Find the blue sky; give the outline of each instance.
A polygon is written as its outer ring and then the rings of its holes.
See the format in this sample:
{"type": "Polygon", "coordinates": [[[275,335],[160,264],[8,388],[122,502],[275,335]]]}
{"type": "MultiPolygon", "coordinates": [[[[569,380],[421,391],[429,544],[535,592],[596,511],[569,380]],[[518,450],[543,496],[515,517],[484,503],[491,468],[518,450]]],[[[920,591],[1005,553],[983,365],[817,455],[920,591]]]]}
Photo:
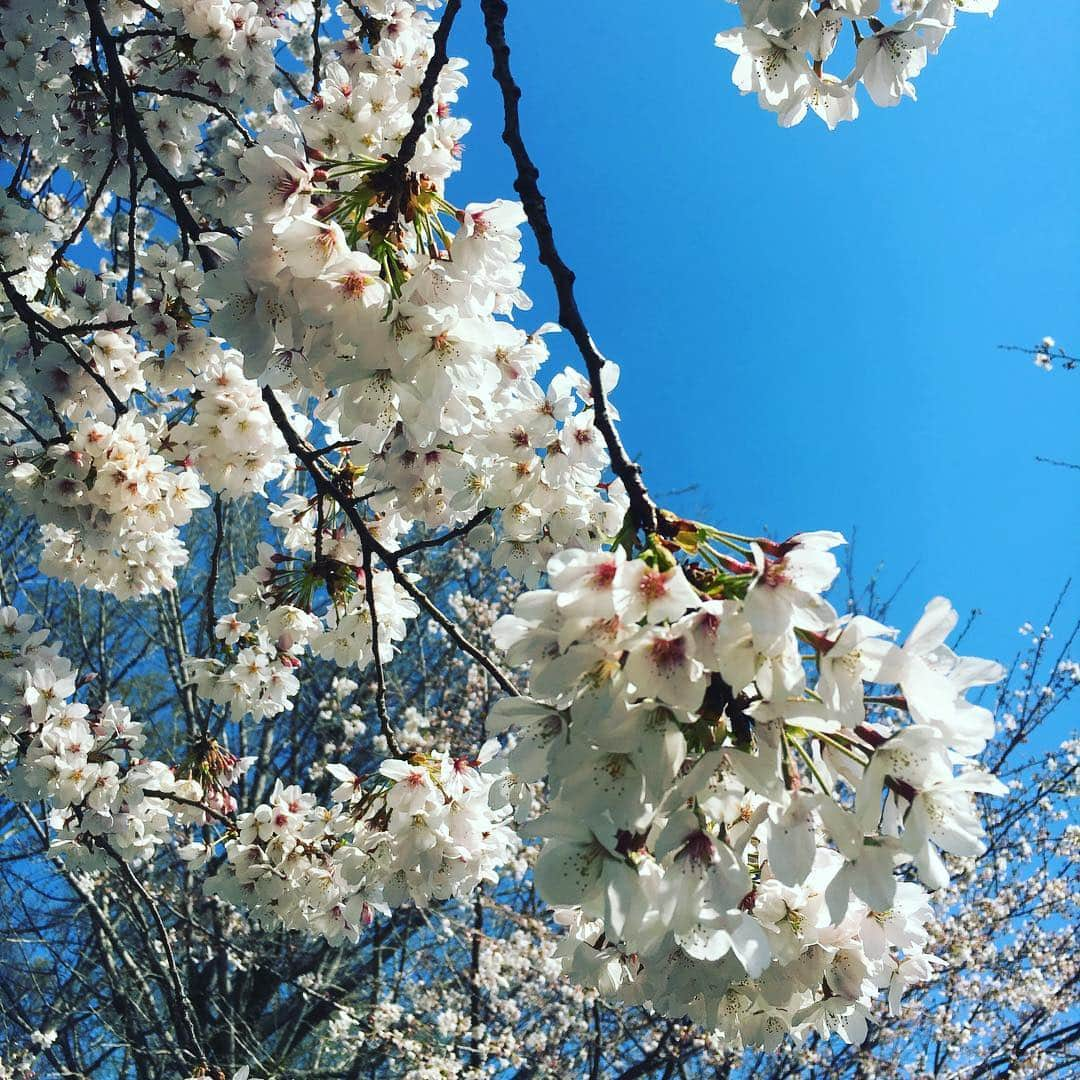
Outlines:
{"type": "MultiPolygon", "coordinates": [[[[1022,621],[1042,622],[1067,577],[1077,578],[1069,614],[1080,614],[1080,473],[1034,462],[1037,455],[1080,462],[1080,371],[1045,374],[1001,343],[1032,344],[1048,333],[1080,350],[1078,176],[1080,59],[1046,40],[1071,41],[1080,33],[1080,4],[1047,0],[1004,0],[996,18],[968,15],[916,82],[920,99],[885,111],[865,102],[861,119],[831,134],[813,117],[788,132],[729,83],[733,57],[712,46],[714,32],[733,24],[735,8],[710,0],[692,0],[669,7],[629,0],[619,5],[547,0],[511,5],[508,34],[523,98],[523,124],[564,256],[578,273],[580,305],[601,348],[624,369],[617,395],[625,438],[656,494],[698,486],[667,505],[740,532],[858,527],[857,561],[865,576],[882,560],[892,581],[917,568],[893,612],[905,628],[935,593],[983,612],[964,645],[984,655],[1012,656],[1022,621]]],[[[461,177],[450,190],[459,201],[514,196],[477,4],[465,4],[450,50],[471,60],[471,82],[459,110],[473,121],[461,177]]],[[[535,260],[526,281],[537,307],[522,319],[527,326],[555,316],[550,286],[535,260]]],[[[577,360],[566,337],[549,340],[559,365],[577,360]]]]}

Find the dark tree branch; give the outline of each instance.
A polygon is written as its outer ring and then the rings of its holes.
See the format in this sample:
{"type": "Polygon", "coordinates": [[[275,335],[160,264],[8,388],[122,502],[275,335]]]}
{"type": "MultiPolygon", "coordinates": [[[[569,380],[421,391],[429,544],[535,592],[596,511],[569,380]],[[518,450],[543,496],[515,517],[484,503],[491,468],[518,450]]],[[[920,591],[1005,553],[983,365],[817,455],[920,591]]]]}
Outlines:
{"type": "Polygon", "coordinates": [[[516,167],[515,189],[521,198],[528,221],[536,237],[541,262],[547,267],[555,287],[559,306],[558,319],[575,341],[587,369],[597,427],[604,439],[610,457],[612,470],[625,484],[635,525],[647,533],[655,532],[658,524],[657,509],[642,479],[640,466],[629,458],[612,420],[602,379],[602,370],[606,360],[597,348],[578,307],[574,291],[575,275],[558,253],[544,198],[538,186],[539,171],[529,156],[521,130],[518,103],[522,95],[510,69],[510,49],[505,36],[506,3],[502,0],[481,0],[488,43],[493,57],[493,75],[502,93],[504,112],[503,140],[510,150],[516,167]]]}
{"type": "Polygon", "coordinates": [[[362,532],[361,537],[365,598],[371,626],[371,646],[377,683],[376,692],[376,711],[380,724],[380,728],[390,751],[396,757],[401,757],[401,750],[396,738],[387,707],[387,690],[384,666],[380,652],[379,624],[374,592],[372,560],[372,549],[369,539],[369,534],[362,532]]]}
{"type": "Polygon", "coordinates": [[[314,17],[311,37],[313,48],[312,73],[313,77],[312,90],[313,95],[318,93],[322,80],[322,55],[320,39],[322,16],[322,0],[314,0],[314,17]]]}
{"type": "Polygon", "coordinates": [[[189,1051],[197,1062],[206,1062],[206,1056],[200,1045],[195,1030],[191,1004],[177,967],[169,934],[156,903],[123,857],[106,841],[100,840],[102,847],[118,865],[125,880],[141,897],[149,910],[160,940],[168,968],[173,990],[175,1017],[189,1051]]]}
{"type": "Polygon", "coordinates": [[[407,169],[414,155],[434,101],[434,95],[439,77],[448,59],[448,40],[455,19],[461,7],[461,0],[449,0],[433,37],[433,53],[420,86],[418,101],[413,113],[412,124],[402,143],[394,161],[403,170],[407,169]]]}
{"type": "Polygon", "coordinates": [[[17,422],[43,447],[48,447],[51,443],[39,432],[30,423],[26,418],[20,415],[4,403],[0,401],[0,410],[17,422]]]}
{"type": "Polygon", "coordinates": [[[196,241],[205,269],[212,269],[218,265],[218,257],[208,246],[197,244],[202,229],[184,198],[179,181],[172,175],[153,149],[141,124],[132,89],[125,76],[115,40],[110,33],[103,17],[100,0],[85,0],[93,37],[98,42],[105,59],[112,93],[115,94],[124,131],[128,140],[137,151],[149,174],[169,201],[186,247],[189,239],[196,241]]]}
{"type": "MultiPolygon", "coordinates": [[[[32,308],[27,300],[15,287],[11,279],[16,271],[0,272],[0,282],[8,299],[21,321],[27,326],[33,344],[39,332],[53,342],[62,346],[74,363],[93,379],[106,396],[114,410],[117,418],[128,411],[126,404],[120,400],[103,375],[99,372],[68,343],[62,330],[56,327],[32,308]]],[[[35,345],[35,354],[39,351],[35,345]]]]}
{"type": "Polygon", "coordinates": [[[93,214],[117,163],[117,158],[114,152],[106,165],[97,187],[87,200],[87,205],[84,213],[74,229],[57,248],[52,257],[49,269],[50,274],[55,272],[68,249],[81,233],[93,214]]]}
{"type": "Polygon", "coordinates": [[[255,141],[249,132],[230,109],[207,96],[193,92],[172,88],[164,88],[143,84],[134,84],[131,89],[136,92],[150,93],[163,97],[173,97],[188,100],[205,105],[224,117],[242,137],[246,145],[250,147],[255,145],[255,141]]]}
{"type": "Polygon", "coordinates": [[[442,534],[420,540],[398,549],[396,554],[399,559],[421,550],[440,547],[454,540],[464,537],[477,526],[490,518],[494,511],[490,508],[484,508],[463,524],[442,534]]]}

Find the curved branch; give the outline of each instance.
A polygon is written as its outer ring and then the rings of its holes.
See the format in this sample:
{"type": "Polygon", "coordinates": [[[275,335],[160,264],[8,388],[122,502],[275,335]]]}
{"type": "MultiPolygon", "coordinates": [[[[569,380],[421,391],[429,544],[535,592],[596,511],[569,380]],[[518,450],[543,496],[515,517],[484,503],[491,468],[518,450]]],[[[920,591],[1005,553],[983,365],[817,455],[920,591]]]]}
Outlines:
{"type": "Polygon", "coordinates": [[[196,242],[205,270],[218,266],[218,257],[208,246],[197,243],[203,231],[183,197],[179,181],[172,175],[151,146],[140,120],[132,88],[125,75],[117,48],[116,40],[110,33],[102,12],[100,0],[84,0],[93,36],[100,46],[108,69],[110,85],[118,103],[124,130],[129,143],[137,150],[151,178],[155,181],[170,203],[186,248],[188,238],[196,242]]]}
{"type": "Polygon", "coordinates": [[[489,507],[478,511],[472,518],[460,525],[444,533],[429,538],[425,538],[398,549],[396,554],[399,559],[421,550],[440,547],[457,539],[464,537],[476,527],[491,518],[495,510],[489,507]]]}
{"type": "Polygon", "coordinates": [[[448,60],[448,40],[455,19],[461,7],[461,0],[449,0],[433,37],[433,52],[420,87],[418,101],[413,113],[412,124],[404,139],[395,160],[401,168],[407,168],[413,157],[426,124],[428,114],[432,107],[438,79],[448,60]]]}
{"type": "Polygon", "coordinates": [[[612,469],[626,487],[634,523],[647,534],[657,530],[657,509],[641,477],[641,467],[630,459],[614,425],[603,384],[602,371],[606,359],[597,348],[578,307],[574,291],[575,275],[558,253],[544,198],[538,186],[539,171],[529,156],[521,131],[518,103],[522,95],[510,69],[510,49],[505,36],[506,3],[502,0],[481,0],[488,44],[493,57],[493,75],[501,90],[504,109],[503,140],[510,150],[516,167],[515,189],[521,198],[524,210],[538,244],[540,260],[547,268],[554,284],[559,306],[558,321],[572,335],[587,369],[597,428],[603,437],[610,457],[612,469]]]}

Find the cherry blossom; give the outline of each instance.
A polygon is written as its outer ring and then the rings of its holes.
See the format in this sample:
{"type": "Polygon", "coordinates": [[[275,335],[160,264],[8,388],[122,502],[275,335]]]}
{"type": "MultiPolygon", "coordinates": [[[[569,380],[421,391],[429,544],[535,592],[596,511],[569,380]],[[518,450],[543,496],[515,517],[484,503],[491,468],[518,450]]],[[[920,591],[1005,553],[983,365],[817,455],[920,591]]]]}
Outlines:
{"type": "Polygon", "coordinates": [[[928,54],[936,54],[948,34],[955,28],[957,13],[993,15],[998,0],[895,0],[893,6],[900,18],[886,24],[880,0],[832,0],[815,8],[803,0],[737,0],[742,26],[717,34],[714,44],[737,55],[731,82],[743,93],[756,93],[761,107],[776,114],[778,123],[785,128],[799,124],[810,109],[833,131],[841,122],[855,120],[859,114],[855,88],[861,85],[876,106],[897,106],[903,98],[917,98],[913,81],[924,69],[928,54]],[[837,45],[848,35],[848,26],[856,44],[854,63],[845,75],[824,71],[824,64],[836,58],[837,45]]]}

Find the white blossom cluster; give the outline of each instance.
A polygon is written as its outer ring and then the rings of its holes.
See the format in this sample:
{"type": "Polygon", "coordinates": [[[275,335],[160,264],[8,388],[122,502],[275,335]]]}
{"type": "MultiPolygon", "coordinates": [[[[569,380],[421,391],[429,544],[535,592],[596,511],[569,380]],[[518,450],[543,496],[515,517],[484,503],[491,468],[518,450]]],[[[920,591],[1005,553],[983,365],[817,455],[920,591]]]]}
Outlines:
{"type": "MultiPolygon", "coordinates": [[[[57,228],[49,223],[44,223],[40,215],[17,201],[5,191],[0,190],[0,266],[16,271],[11,280],[13,287],[30,296],[43,287],[47,270],[50,264],[57,228]]],[[[4,92],[0,83],[0,96],[4,92]]]]}
{"type": "MultiPolygon", "coordinates": [[[[170,32],[135,40],[128,53],[130,70],[138,76],[153,77],[153,85],[166,92],[174,90],[205,96],[211,106],[217,102],[258,107],[268,105],[274,90],[275,50],[293,38],[298,24],[288,16],[290,6],[298,16],[311,11],[311,0],[300,0],[291,4],[226,2],[222,0],[166,0],[158,5],[158,25],[170,32]],[[190,53],[183,53],[185,40],[190,53]]],[[[199,142],[197,112],[190,100],[162,95],[158,103],[162,121],[150,130],[158,154],[177,172],[194,161],[191,152],[199,142]]],[[[134,25],[142,22],[142,14],[136,5],[122,5],[120,18],[134,25]]]]}
{"type": "Polygon", "coordinates": [[[0,762],[5,763],[4,794],[16,800],[45,800],[50,806],[49,825],[56,832],[52,847],[77,856],[99,840],[107,842],[118,855],[145,858],[167,839],[175,817],[201,822],[205,812],[168,800],[172,792],[199,801],[205,792],[195,780],[179,780],[166,764],[138,756],[146,737],[142,726],[123,705],[111,701],[94,710],[74,699],[79,683],[77,670],[48,642],[49,630],[33,630],[34,618],[8,606],[0,609],[0,762]]]}
{"type": "Polygon", "coordinates": [[[43,447],[31,441],[10,448],[0,478],[1,486],[42,524],[43,549],[40,566],[49,575],[126,598],[175,587],[174,569],[187,561],[187,552],[179,537],[179,529],[189,521],[194,510],[210,505],[194,471],[172,468],[160,451],[167,431],[161,419],[128,412],[111,424],[87,417],[68,433],[67,439],[43,447]]]}
{"type": "MultiPolygon", "coordinates": [[[[249,714],[260,720],[292,707],[292,700],[300,685],[295,673],[306,650],[345,669],[366,669],[374,657],[372,627],[361,555],[349,539],[325,536],[317,567],[305,559],[276,552],[267,544],[259,545],[260,564],[239,578],[229,597],[239,608],[220,617],[213,632],[226,651],[225,658],[193,658],[187,662],[201,696],[229,707],[236,718],[249,714]],[[320,615],[312,596],[316,588],[325,588],[330,599],[320,615]]],[[[380,659],[388,664],[407,631],[407,621],[419,615],[419,608],[387,570],[372,572],[371,593],[378,623],[380,659]]],[[[287,535],[294,552],[313,541],[295,526],[287,535]]]]}
{"type": "Polygon", "coordinates": [[[226,833],[182,845],[181,855],[193,863],[205,862],[222,843],[228,861],[208,882],[208,888],[248,908],[260,920],[324,935],[330,941],[355,940],[374,914],[410,902],[426,908],[435,900],[469,895],[481,882],[492,882],[521,842],[506,822],[508,811],[491,807],[490,788],[499,775],[478,769],[499,749],[492,741],[475,760],[439,751],[384,761],[374,776],[358,777],[343,765],[331,763],[326,769],[338,782],[331,808],[317,806],[315,796],[278,781],[267,803],[234,817],[238,806],[230,789],[255,759],[237,758],[211,739],[185,776],[161,761],[139,757],[147,736],[125,707],[110,701],[95,710],[76,700],[78,673],[48,640],[48,630],[33,631],[33,618],[8,607],[0,609],[0,762],[11,763],[3,778],[4,795],[17,800],[44,799],[49,805],[54,849],[81,859],[101,849],[119,858],[150,857],[177,826],[227,823],[226,833]]]}
{"type": "MultiPolygon", "coordinates": [[[[507,763],[523,796],[530,782],[547,777],[548,808],[529,828],[545,841],[534,871],[537,887],[568,928],[562,953],[567,971],[616,1000],[647,1003],[672,1018],[688,1015],[738,1042],[774,1048],[788,1032],[802,1039],[812,1030],[862,1042],[873,997],[886,987],[894,1010],[905,987],[931,976],[936,961],[924,952],[931,913],[925,889],[895,873],[908,862],[931,890],[949,880],[940,852],[975,856],[983,850],[975,793],[1004,793],[1005,787],[971,760],[994,731],[992,714],[966,700],[966,691],[1002,677],[998,664],[955,655],[944,643],[957,615],[941,597],[931,602],[902,647],[894,642],[896,631],[862,616],[839,618],[822,596],[838,572],[831,548],[844,541],[835,533],[807,533],[785,542],[752,541],[748,561],[721,555],[713,575],[695,568],[696,588],[664,546],[631,560],[621,552],[562,551],[548,563],[549,589],[525,593],[494,630],[514,664],[530,663],[531,699],[504,698],[491,712],[489,730],[517,729],[507,763]],[[876,697],[866,687],[893,690],[876,697]]],[[[702,551],[700,537],[682,534],[684,545],[702,551]]]]}
{"type": "MultiPolygon", "coordinates": [[[[480,759],[455,758],[439,751],[384,761],[374,776],[359,777],[342,764],[331,763],[326,769],[338,782],[330,808],[318,805],[314,795],[278,781],[268,801],[236,819],[237,835],[224,843],[228,861],[206,884],[216,894],[245,907],[261,922],[321,934],[331,943],[356,940],[378,911],[386,912],[408,901],[425,908],[435,900],[469,896],[481,883],[498,881],[497,871],[512,855],[520,841],[506,822],[507,812],[490,808],[489,790],[495,778],[477,768],[497,747],[492,745],[481,752],[480,759]]],[[[194,845],[185,854],[198,859],[208,854],[194,845]]]]}
{"type": "MultiPolygon", "coordinates": [[[[467,205],[439,257],[396,251],[377,260],[387,241],[357,215],[370,197],[364,186],[315,207],[310,201],[314,172],[303,160],[298,142],[251,147],[238,161],[260,210],[232,260],[207,276],[206,300],[215,308],[210,327],[244,352],[246,376],[287,390],[300,401],[309,395],[322,399],[314,413],[337,441],[350,446],[349,463],[364,474],[357,492],[381,518],[381,532],[388,542],[417,523],[429,528],[461,525],[481,511],[500,511],[496,563],[535,582],[546,558],[564,544],[593,546],[618,529],[626,506],[618,486],[600,487],[608,456],[594,424],[587,382],[570,371],[555,377],[545,391],[533,378],[548,354],[540,333],[528,334],[499,317],[529,303],[520,289],[520,205],[503,202],[467,205]],[[336,204],[346,227],[367,229],[369,242],[354,247],[334,214],[336,204]],[[268,202],[267,187],[281,197],[268,202]]],[[[442,230],[433,210],[426,228],[442,230]]],[[[436,210],[442,197],[429,193],[436,210]]]]}
{"type": "Polygon", "coordinates": [[[1031,355],[1034,365],[1044,372],[1052,372],[1054,368],[1054,361],[1058,360],[1064,370],[1073,370],[1080,366],[1080,360],[1073,356],[1069,355],[1063,347],[1059,345],[1054,337],[1046,334],[1041,340],[1038,345],[1031,349],[1022,349],[1031,355]]]}
{"type": "Polygon", "coordinates": [[[176,445],[187,450],[185,460],[190,462],[210,488],[232,498],[254,493],[263,494],[268,483],[279,478],[285,470],[286,448],[255,383],[245,378],[238,364],[227,361],[209,363],[196,380],[195,420],[189,425],[178,425],[172,434],[176,445]]]}
{"type": "Polygon", "coordinates": [[[776,114],[778,123],[785,128],[799,124],[810,109],[833,130],[840,122],[855,120],[860,112],[855,92],[860,83],[877,107],[897,106],[904,97],[917,98],[913,81],[955,26],[957,13],[994,14],[999,0],[893,0],[898,19],[883,22],[882,0],[732,0],[738,4],[742,26],[717,34],[715,44],[737,55],[732,81],[743,94],[756,93],[761,107],[776,114]],[[852,69],[842,77],[825,71],[825,62],[838,59],[836,51],[850,32],[856,47],[852,69]]]}
{"type": "MultiPolygon", "coordinates": [[[[608,457],[595,427],[588,383],[569,370],[543,388],[535,379],[547,353],[543,328],[530,335],[508,318],[530,304],[521,289],[520,207],[504,201],[453,208],[442,195],[468,124],[450,113],[464,79],[460,60],[442,67],[431,114],[410,163],[419,181],[398,175],[393,157],[413,122],[416,96],[431,56],[434,24],[428,13],[404,1],[365,5],[367,23],[345,8],[346,33],[324,59],[318,91],[308,106],[295,110],[284,95],[259,96],[273,62],[269,43],[292,40],[295,22],[281,14],[208,2],[168,5],[145,27],[139,10],[122,10],[116,30],[154,29],[126,41],[122,61],[141,99],[150,144],[162,164],[181,179],[198,162],[209,165],[187,184],[196,207],[227,231],[203,233],[198,253],[153,240],[138,249],[137,267],[98,276],[46,262],[61,229],[42,214],[12,202],[11,247],[2,271],[35,274],[4,334],[12,369],[67,416],[107,423],[124,408],[138,408],[168,466],[182,465],[198,484],[229,497],[260,492],[284,474],[287,455],[255,382],[275,388],[301,436],[311,407],[328,443],[340,443],[355,492],[387,545],[414,528],[458,527],[480,515],[497,565],[534,584],[547,558],[562,545],[594,547],[619,528],[627,505],[619,483],[601,484],[608,457]],[[412,183],[402,219],[387,189],[412,183]],[[257,132],[256,139],[222,117],[238,115],[257,132]]],[[[130,596],[170,587],[185,552],[173,533],[98,545],[133,568],[96,567],[72,529],[48,537],[47,571],[130,596]]],[[[91,230],[124,219],[125,156],[85,114],[85,99],[74,94],[62,110],[52,144],[37,151],[86,177],[87,198],[100,177],[107,195],[88,207],[91,230]]],[[[52,50],[84,58],[86,18],[74,4],[59,25],[19,6],[13,17],[30,41],[53,33],[52,50]]],[[[24,431],[10,463],[43,456],[24,431]]],[[[25,390],[20,378],[4,383],[13,403],[25,390]]],[[[617,381],[617,367],[607,366],[607,389],[617,381]]],[[[48,73],[26,61],[38,79],[48,73]]]]}

